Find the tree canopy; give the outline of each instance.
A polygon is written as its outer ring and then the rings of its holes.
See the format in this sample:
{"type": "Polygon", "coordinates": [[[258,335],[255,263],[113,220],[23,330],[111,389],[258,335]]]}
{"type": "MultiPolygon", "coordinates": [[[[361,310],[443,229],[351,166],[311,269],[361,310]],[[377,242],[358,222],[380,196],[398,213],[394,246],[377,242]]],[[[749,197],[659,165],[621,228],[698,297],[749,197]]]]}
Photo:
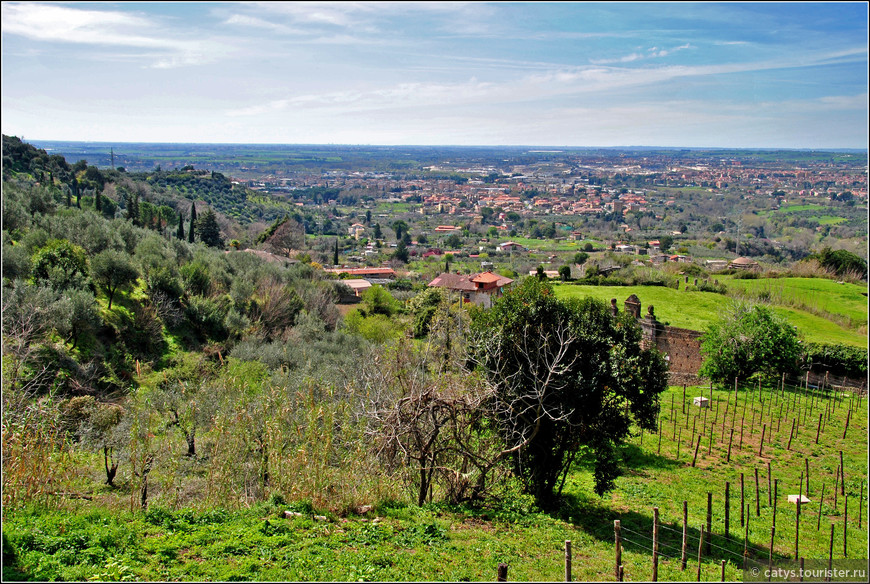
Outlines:
{"type": "Polygon", "coordinates": [[[521,286],[505,294],[490,310],[477,312],[472,325],[471,346],[474,358],[496,390],[489,413],[496,423],[515,474],[541,505],[547,507],[553,503],[553,494],[559,494],[572,462],[583,452],[594,457],[596,493],[602,494],[613,487],[619,472],[616,447],[628,437],[633,422],[646,429],[654,429],[658,407],[658,396],[667,386],[667,366],[663,356],[654,350],[645,350],[640,347],[641,332],[633,318],[624,314],[614,317],[602,302],[589,298],[581,300],[558,300],[547,282],[528,277],[521,286]]]}
{"type": "Polygon", "coordinates": [[[735,302],[719,321],[710,325],[702,337],[701,351],[705,359],[699,373],[714,381],[724,383],[739,379],[745,379],[755,374],[774,376],[794,371],[802,351],[797,330],[765,306],[739,302],[735,302]]]}

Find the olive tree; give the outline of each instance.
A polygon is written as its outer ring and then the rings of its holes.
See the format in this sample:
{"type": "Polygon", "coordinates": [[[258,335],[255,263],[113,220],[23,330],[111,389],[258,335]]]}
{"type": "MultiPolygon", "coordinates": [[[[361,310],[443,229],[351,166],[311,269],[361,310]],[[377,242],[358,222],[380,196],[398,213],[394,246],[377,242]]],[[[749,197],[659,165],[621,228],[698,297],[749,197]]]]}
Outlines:
{"type": "Polygon", "coordinates": [[[655,430],[659,395],[667,386],[667,364],[660,352],[641,348],[641,330],[629,315],[612,316],[605,304],[590,298],[564,301],[556,298],[550,283],[529,277],[520,286],[506,293],[490,310],[475,312],[469,343],[472,357],[495,390],[488,404],[488,417],[494,421],[504,446],[501,457],[510,460],[513,472],[541,506],[551,507],[555,495],[559,495],[571,465],[580,453],[594,458],[594,489],[599,495],[611,489],[619,472],[617,448],[629,435],[633,423],[646,430],[655,430]]]}
{"type": "Polygon", "coordinates": [[[106,250],[95,255],[91,263],[91,279],[108,295],[108,308],[111,309],[113,299],[116,292],[132,283],[139,277],[139,273],[127,254],[113,250],[106,250]]]}

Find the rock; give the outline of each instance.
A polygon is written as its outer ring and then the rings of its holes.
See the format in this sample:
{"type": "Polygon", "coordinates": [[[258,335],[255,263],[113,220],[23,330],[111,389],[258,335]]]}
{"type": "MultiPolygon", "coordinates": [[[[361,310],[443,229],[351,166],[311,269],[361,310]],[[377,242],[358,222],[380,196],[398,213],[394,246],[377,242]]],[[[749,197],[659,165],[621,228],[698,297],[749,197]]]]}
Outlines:
{"type": "Polygon", "coordinates": [[[313,518],[318,521],[327,521],[327,517],[325,516],[319,515],[315,515],[313,518]]]}
{"type": "Polygon", "coordinates": [[[363,515],[372,511],[373,509],[373,505],[362,505],[355,508],[355,513],[359,515],[363,515]]]}
{"type": "Polygon", "coordinates": [[[285,518],[302,517],[302,513],[297,512],[288,510],[285,510],[284,514],[285,518]]]}

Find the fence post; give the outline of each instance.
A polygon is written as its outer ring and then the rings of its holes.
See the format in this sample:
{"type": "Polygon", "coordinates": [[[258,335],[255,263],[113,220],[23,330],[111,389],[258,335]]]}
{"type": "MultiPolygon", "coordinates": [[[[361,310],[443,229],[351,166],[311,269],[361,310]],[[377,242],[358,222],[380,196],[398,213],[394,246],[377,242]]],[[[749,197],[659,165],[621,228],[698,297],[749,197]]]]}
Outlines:
{"type": "Polygon", "coordinates": [[[499,563],[497,570],[497,582],[507,582],[508,565],[505,563],[499,563]]]}
{"type": "Polygon", "coordinates": [[[700,529],[700,533],[698,553],[697,579],[699,583],[701,580],[701,562],[702,554],[704,539],[704,526],[702,525],[700,529]]]}
{"type": "Polygon", "coordinates": [[[618,579],[620,573],[620,569],[622,564],[621,559],[621,520],[614,520],[615,544],[615,573],[618,579]]]}
{"type": "Polygon", "coordinates": [[[701,442],[701,440],[703,436],[700,433],[698,436],[697,442],[694,453],[692,464],[691,466],[695,468],[698,453],[701,442]]]}
{"type": "Polygon", "coordinates": [[[565,540],[565,582],[572,582],[572,561],[571,540],[565,540]]]}

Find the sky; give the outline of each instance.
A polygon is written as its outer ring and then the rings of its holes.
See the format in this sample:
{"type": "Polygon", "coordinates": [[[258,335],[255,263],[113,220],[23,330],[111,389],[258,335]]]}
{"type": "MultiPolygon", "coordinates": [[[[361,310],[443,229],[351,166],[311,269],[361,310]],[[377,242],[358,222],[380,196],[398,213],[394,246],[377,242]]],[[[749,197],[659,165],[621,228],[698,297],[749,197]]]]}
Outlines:
{"type": "Polygon", "coordinates": [[[750,148],[868,148],[868,5],[864,2],[685,3],[485,2],[3,2],[2,16],[2,133],[34,140],[145,142],[407,145],[636,146],[750,148]]]}

